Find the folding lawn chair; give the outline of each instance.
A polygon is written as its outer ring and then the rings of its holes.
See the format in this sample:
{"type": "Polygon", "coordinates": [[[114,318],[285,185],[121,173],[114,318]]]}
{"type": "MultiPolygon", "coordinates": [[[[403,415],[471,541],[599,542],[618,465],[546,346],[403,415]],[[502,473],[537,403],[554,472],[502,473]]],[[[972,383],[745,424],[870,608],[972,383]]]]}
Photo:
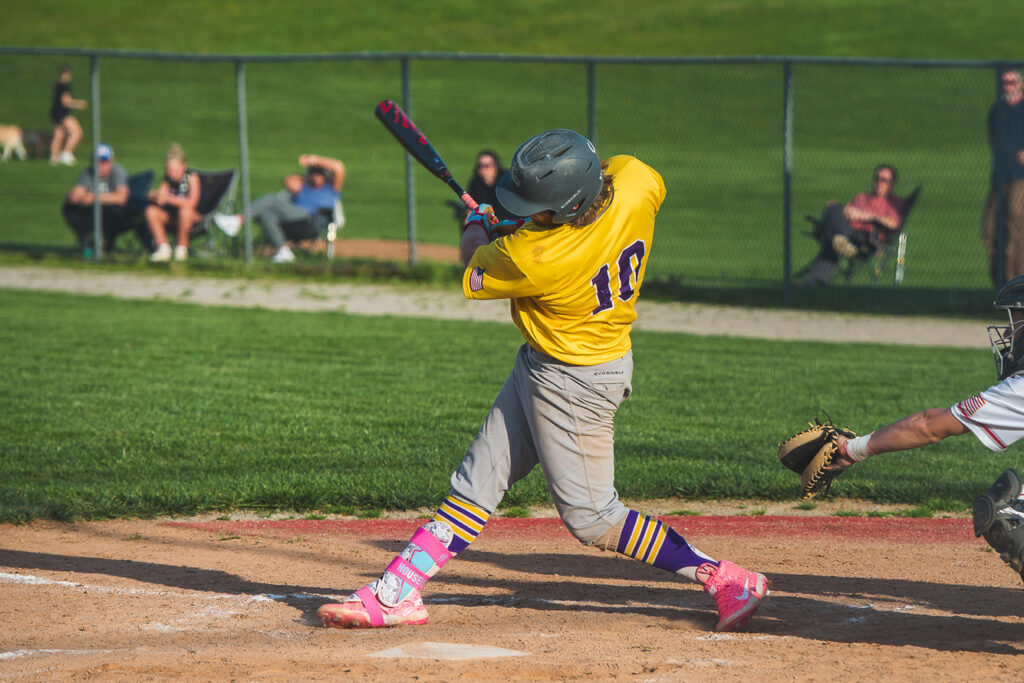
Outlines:
{"type": "Polygon", "coordinates": [[[215,171],[196,171],[200,181],[200,197],[197,209],[199,217],[190,232],[190,240],[206,237],[203,253],[212,256],[225,256],[228,250],[225,242],[232,237],[215,228],[213,217],[215,213],[233,213],[234,203],[234,193],[237,181],[237,173],[234,169],[215,171]]]}

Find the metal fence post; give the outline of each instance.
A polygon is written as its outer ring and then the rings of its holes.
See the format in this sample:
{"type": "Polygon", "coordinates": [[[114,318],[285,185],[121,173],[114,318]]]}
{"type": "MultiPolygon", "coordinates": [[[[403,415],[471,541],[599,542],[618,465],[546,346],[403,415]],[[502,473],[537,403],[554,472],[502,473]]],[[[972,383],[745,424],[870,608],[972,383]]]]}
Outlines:
{"type": "Polygon", "coordinates": [[[244,222],[245,260],[247,265],[251,265],[253,256],[251,224],[250,182],[248,156],[246,95],[244,61],[240,59],[236,63],[236,81],[237,103],[239,122],[239,139],[241,184],[244,222]]]}
{"type": "MultiPolygon", "coordinates": [[[[415,266],[417,261],[416,246],[416,214],[413,158],[407,151],[404,156],[405,160],[407,227],[409,247],[409,266],[415,266]]],[[[412,117],[409,76],[409,61],[408,57],[402,57],[400,61],[401,68],[402,96],[403,109],[412,117]]]]}
{"type": "Polygon", "coordinates": [[[592,59],[587,62],[587,94],[588,138],[597,146],[596,131],[596,94],[595,71],[595,63],[592,59]]]}
{"type": "Polygon", "coordinates": [[[792,174],[792,146],[793,142],[792,119],[792,63],[788,61],[783,64],[783,192],[782,200],[783,222],[783,300],[786,305],[792,305],[791,258],[792,242],[791,228],[792,174]]]}
{"type": "Polygon", "coordinates": [[[91,157],[91,162],[93,170],[93,191],[94,195],[93,210],[94,227],[93,246],[93,259],[98,262],[103,257],[103,241],[102,208],[100,196],[100,183],[98,159],[98,150],[100,134],[100,102],[99,79],[99,58],[98,54],[93,54],[90,59],[92,139],[93,141],[91,157]]]}

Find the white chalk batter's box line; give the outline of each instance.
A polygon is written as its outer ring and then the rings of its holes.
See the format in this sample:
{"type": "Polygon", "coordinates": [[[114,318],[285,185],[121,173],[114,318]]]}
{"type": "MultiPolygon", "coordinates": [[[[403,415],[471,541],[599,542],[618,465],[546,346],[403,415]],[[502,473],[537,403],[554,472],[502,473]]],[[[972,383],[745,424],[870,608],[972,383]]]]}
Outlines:
{"type": "Polygon", "coordinates": [[[194,591],[184,592],[137,588],[123,588],[85,584],[77,582],[52,579],[30,575],[4,573],[0,572],[0,581],[33,585],[45,585],[84,590],[92,592],[120,595],[145,595],[161,597],[178,597],[192,599],[223,600],[240,600],[246,603],[257,602],[276,602],[288,599],[309,600],[325,599],[321,596],[302,594],[289,594],[285,595],[261,594],[252,596],[194,591]]]}
{"type": "MultiPolygon", "coordinates": [[[[93,592],[120,595],[144,595],[160,597],[177,597],[191,599],[222,600],[238,600],[244,603],[269,603],[293,600],[319,601],[334,600],[344,600],[348,595],[316,595],[303,593],[283,594],[260,594],[251,596],[217,593],[168,591],[140,588],[124,588],[94,585],[29,575],[4,573],[0,572],[0,581],[33,585],[46,585],[93,592]]],[[[423,599],[428,604],[512,605],[521,604],[553,604],[570,607],[592,605],[588,602],[567,600],[555,600],[539,598],[523,598],[506,596],[490,598],[486,597],[474,598],[445,598],[423,599]]]]}
{"type": "Polygon", "coordinates": [[[127,650],[93,649],[89,650],[59,649],[41,649],[31,650],[23,649],[14,651],[0,653],[0,661],[8,661],[37,655],[56,654],[64,656],[78,655],[109,654],[120,652],[126,652],[127,650]]]}

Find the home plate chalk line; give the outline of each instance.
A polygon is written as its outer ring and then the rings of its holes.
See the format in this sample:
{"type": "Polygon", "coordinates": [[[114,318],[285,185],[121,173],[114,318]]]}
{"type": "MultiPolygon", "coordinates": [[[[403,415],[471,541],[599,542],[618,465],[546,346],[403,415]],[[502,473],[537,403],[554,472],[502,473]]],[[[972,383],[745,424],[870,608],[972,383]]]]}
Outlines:
{"type": "Polygon", "coordinates": [[[417,641],[369,654],[368,657],[381,658],[398,658],[429,659],[451,661],[491,658],[514,657],[529,655],[531,653],[491,646],[454,643],[448,643],[424,641],[417,641]]]}

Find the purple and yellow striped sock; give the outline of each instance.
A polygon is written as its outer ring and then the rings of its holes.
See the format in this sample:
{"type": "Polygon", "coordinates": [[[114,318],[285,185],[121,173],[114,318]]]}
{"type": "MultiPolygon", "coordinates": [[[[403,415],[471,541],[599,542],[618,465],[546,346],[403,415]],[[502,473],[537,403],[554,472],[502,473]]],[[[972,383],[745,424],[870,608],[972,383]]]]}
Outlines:
{"type": "Polygon", "coordinates": [[[453,530],[453,537],[448,546],[448,550],[453,554],[457,554],[466,548],[479,534],[483,529],[489,518],[490,512],[458,497],[453,494],[449,494],[440,506],[433,517],[434,521],[446,523],[453,530]]]}
{"type": "Polygon", "coordinates": [[[715,561],[692,546],[680,535],[670,527],[654,517],[643,515],[631,509],[627,515],[616,549],[619,553],[674,573],[684,573],[688,575],[701,565],[709,563],[717,565],[715,561]]]}

